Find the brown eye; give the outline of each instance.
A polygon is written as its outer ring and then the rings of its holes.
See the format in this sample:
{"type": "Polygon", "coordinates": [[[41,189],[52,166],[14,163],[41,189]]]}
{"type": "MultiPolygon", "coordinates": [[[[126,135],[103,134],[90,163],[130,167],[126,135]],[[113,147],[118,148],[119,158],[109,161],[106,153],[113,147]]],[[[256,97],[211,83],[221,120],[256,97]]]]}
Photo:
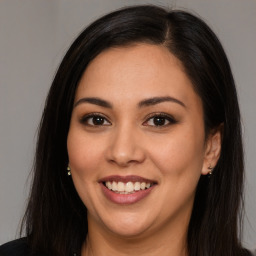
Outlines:
{"type": "Polygon", "coordinates": [[[168,122],[169,121],[165,119],[167,118],[161,117],[154,117],[153,120],[154,125],[159,126],[165,125],[167,121],[168,122]]]}
{"type": "Polygon", "coordinates": [[[86,125],[91,126],[107,126],[112,124],[104,117],[100,115],[89,115],[82,118],[81,122],[86,125]]]}
{"type": "Polygon", "coordinates": [[[155,126],[159,127],[164,126],[168,126],[168,125],[176,123],[176,120],[170,116],[165,114],[159,114],[155,115],[151,117],[145,122],[144,121],[144,125],[149,126],[155,126]]]}
{"type": "Polygon", "coordinates": [[[100,116],[96,116],[91,118],[92,120],[93,125],[103,125],[104,123],[104,118],[103,118],[100,116]]]}

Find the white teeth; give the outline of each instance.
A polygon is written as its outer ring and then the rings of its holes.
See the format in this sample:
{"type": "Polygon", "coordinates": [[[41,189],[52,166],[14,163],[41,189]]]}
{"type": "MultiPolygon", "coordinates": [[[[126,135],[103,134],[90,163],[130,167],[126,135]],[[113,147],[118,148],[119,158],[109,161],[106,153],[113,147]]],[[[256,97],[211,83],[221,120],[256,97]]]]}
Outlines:
{"type": "Polygon", "coordinates": [[[143,181],[140,185],[141,190],[145,190],[146,186],[146,183],[144,182],[143,181]]]}
{"type": "Polygon", "coordinates": [[[126,192],[132,192],[134,190],[134,186],[132,182],[128,182],[127,184],[126,182],[125,191],[126,192]]]}
{"type": "Polygon", "coordinates": [[[112,189],[112,185],[110,181],[107,181],[106,183],[106,187],[111,190],[112,189]]]}
{"type": "Polygon", "coordinates": [[[118,187],[116,182],[114,182],[116,181],[112,182],[112,188],[110,188],[114,191],[118,191],[118,187]]]}
{"type": "Polygon", "coordinates": [[[136,191],[143,190],[150,188],[152,184],[144,182],[136,182],[134,183],[130,181],[126,183],[122,182],[118,182],[112,181],[114,182],[108,181],[104,183],[106,184],[105,185],[108,189],[118,193],[123,194],[135,193],[136,191]]]}
{"type": "Polygon", "coordinates": [[[139,191],[140,189],[140,182],[135,182],[134,189],[135,191],[139,191]]]}
{"type": "Polygon", "coordinates": [[[124,191],[125,184],[122,182],[118,182],[117,185],[117,191],[122,192],[124,191]]]}

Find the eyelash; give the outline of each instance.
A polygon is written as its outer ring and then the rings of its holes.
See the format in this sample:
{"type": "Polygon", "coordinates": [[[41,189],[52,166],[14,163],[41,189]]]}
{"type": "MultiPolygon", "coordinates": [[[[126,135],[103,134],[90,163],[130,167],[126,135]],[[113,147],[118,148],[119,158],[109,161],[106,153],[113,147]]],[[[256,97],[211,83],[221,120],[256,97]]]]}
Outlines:
{"type": "Polygon", "coordinates": [[[107,118],[106,117],[99,113],[90,113],[90,114],[83,116],[80,120],[81,123],[85,125],[94,127],[99,126],[108,126],[112,124],[107,120],[107,118]],[[105,125],[107,124],[97,124],[99,125],[94,124],[90,124],[87,122],[91,119],[93,119],[94,118],[101,118],[104,122],[106,121],[110,124],[105,125]]]}
{"type": "MultiPolygon", "coordinates": [[[[143,123],[144,126],[151,126],[159,128],[162,128],[178,122],[171,116],[164,113],[154,113],[147,117],[147,119],[143,123]],[[164,119],[159,122],[164,121],[163,126],[162,124],[158,125],[149,125],[147,124],[151,119],[154,120],[154,118],[157,118],[164,119]],[[166,121],[168,122],[166,125],[166,121]]],[[[106,117],[99,113],[90,113],[90,114],[83,116],[80,120],[81,123],[87,126],[95,127],[100,126],[98,127],[105,126],[110,126],[111,124],[107,119],[106,117]],[[88,123],[91,118],[93,123],[93,118],[101,118],[101,121],[103,121],[103,124],[90,124],[88,123]],[[104,124],[106,122],[109,124],[104,124]]]]}
{"type": "Polygon", "coordinates": [[[145,125],[148,126],[153,126],[159,128],[163,128],[172,124],[174,124],[178,122],[171,116],[167,114],[163,113],[155,113],[151,114],[143,124],[144,126],[145,122],[149,122],[152,118],[152,120],[155,118],[160,118],[164,120],[164,124],[162,125],[145,125]],[[166,125],[166,121],[168,122],[166,125]]]}

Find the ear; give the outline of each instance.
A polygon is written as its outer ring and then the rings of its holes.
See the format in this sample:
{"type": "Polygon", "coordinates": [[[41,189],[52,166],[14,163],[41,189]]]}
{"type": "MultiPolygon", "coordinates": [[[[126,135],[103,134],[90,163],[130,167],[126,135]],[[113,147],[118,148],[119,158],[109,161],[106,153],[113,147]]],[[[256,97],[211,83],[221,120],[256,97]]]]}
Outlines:
{"type": "Polygon", "coordinates": [[[210,173],[213,170],[217,163],[219,159],[221,151],[222,133],[223,129],[223,125],[220,125],[220,126],[209,133],[206,143],[205,150],[204,161],[202,169],[202,175],[206,175],[210,173]]]}

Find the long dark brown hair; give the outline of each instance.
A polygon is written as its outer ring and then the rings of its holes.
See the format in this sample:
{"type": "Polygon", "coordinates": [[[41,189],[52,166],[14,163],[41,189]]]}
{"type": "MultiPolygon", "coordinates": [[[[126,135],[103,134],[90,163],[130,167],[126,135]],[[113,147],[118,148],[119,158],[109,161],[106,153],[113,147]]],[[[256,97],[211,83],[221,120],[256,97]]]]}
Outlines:
{"type": "Polygon", "coordinates": [[[217,37],[207,25],[199,18],[187,12],[176,10],[166,10],[159,7],[149,5],[129,7],[113,12],[97,20],[84,30],[73,43],[63,59],[57,72],[49,92],[39,129],[38,140],[34,166],[34,178],[28,205],[24,219],[24,224],[31,248],[35,251],[45,252],[50,255],[65,256],[75,252],[78,254],[87,234],[87,210],[78,195],[72,181],[67,175],[66,168],[68,163],[67,144],[67,137],[75,93],[80,79],[88,64],[100,53],[109,47],[120,47],[136,43],[146,43],[164,46],[181,61],[186,73],[192,82],[195,90],[203,102],[204,118],[206,135],[213,129],[222,125],[223,127],[221,156],[210,179],[206,176],[201,177],[198,185],[192,214],[188,230],[187,244],[189,256],[237,256],[247,255],[246,250],[242,249],[239,236],[243,194],[243,184],[244,168],[239,109],[236,90],[230,66],[225,53],[217,37]]]}

